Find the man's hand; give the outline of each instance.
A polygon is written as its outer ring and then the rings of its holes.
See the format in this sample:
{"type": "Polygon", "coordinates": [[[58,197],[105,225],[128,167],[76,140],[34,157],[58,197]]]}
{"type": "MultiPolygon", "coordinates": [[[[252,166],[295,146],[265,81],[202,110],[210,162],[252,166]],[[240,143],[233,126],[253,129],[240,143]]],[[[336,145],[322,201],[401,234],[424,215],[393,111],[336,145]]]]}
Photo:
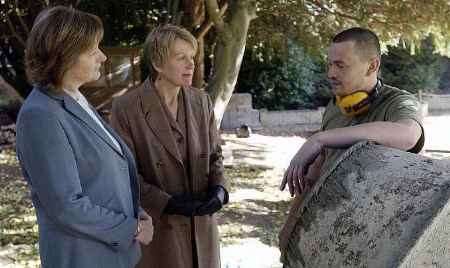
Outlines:
{"type": "Polygon", "coordinates": [[[137,233],[135,237],[136,240],[145,245],[147,245],[152,241],[154,228],[153,230],[152,218],[144,211],[142,211],[139,216],[138,225],[138,229],[137,233]]]}
{"type": "Polygon", "coordinates": [[[222,186],[218,185],[213,187],[208,191],[208,197],[197,210],[196,214],[194,215],[199,216],[210,215],[220,210],[224,204],[228,203],[228,192],[222,186]]]}
{"type": "Polygon", "coordinates": [[[307,140],[292,159],[288,168],[284,174],[284,176],[280,186],[280,190],[283,191],[285,187],[287,183],[288,185],[291,196],[299,195],[305,190],[306,186],[306,174],[310,165],[315,161],[317,157],[321,152],[324,146],[316,137],[318,136],[314,135],[307,140]]]}
{"type": "Polygon", "coordinates": [[[199,200],[195,200],[191,195],[187,194],[181,194],[179,195],[175,195],[170,198],[164,211],[168,214],[181,215],[188,217],[189,217],[193,216],[196,212],[197,208],[203,203],[199,200]]]}

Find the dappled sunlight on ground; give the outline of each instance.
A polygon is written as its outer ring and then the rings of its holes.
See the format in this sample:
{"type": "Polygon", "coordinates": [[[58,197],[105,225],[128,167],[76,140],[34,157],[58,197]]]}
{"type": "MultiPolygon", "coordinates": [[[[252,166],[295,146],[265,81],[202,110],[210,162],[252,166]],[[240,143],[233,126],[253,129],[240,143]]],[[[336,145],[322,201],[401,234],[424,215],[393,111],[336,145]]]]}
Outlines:
{"type": "Polygon", "coordinates": [[[306,139],[298,136],[285,137],[267,136],[259,134],[254,134],[249,138],[236,138],[234,134],[223,134],[221,138],[225,141],[224,152],[226,157],[225,164],[230,166],[241,165],[247,165],[256,167],[271,168],[286,168],[290,160],[306,139]]]}
{"type": "MultiPolygon", "coordinates": [[[[227,189],[230,193],[230,203],[218,214],[219,226],[221,237],[221,259],[223,268],[277,268],[281,267],[279,260],[280,254],[278,247],[278,233],[284,222],[289,209],[291,199],[288,191],[280,192],[278,188],[284,172],[293,156],[304,142],[307,135],[294,131],[277,131],[268,130],[252,134],[250,138],[238,138],[233,134],[222,134],[224,142],[223,150],[225,158],[225,172],[228,179],[227,189]]],[[[37,238],[37,229],[35,215],[29,199],[29,191],[21,175],[15,153],[12,149],[0,151],[0,267],[4,268],[23,267],[38,267],[39,263],[36,244],[37,238]]],[[[436,115],[425,118],[426,141],[424,155],[435,158],[450,158],[450,115],[436,115]]]]}
{"type": "Polygon", "coordinates": [[[425,145],[423,154],[430,157],[437,158],[450,158],[450,114],[439,115],[429,116],[424,119],[425,131],[426,137],[425,141],[425,145]]]}
{"type": "Polygon", "coordinates": [[[281,267],[279,260],[280,254],[278,247],[278,235],[288,211],[290,200],[289,194],[278,190],[284,170],[292,157],[304,141],[301,137],[293,136],[279,137],[254,134],[249,138],[237,138],[232,134],[221,135],[225,143],[223,149],[226,159],[225,163],[226,167],[225,171],[230,185],[230,203],[219,214],[220,231],[221,237],[222,267],[256,267],[260,268],[281,267]]]}
{"type": "Polygon", "coordinates": [[[36,244],[38,237],[35,213],[29,197],[29,191],[25,182],[22,178],[14,150],[8,149],[0,152],[0,254],[0,267],[4,268],[9,267],[39,267],[36,244]]]}

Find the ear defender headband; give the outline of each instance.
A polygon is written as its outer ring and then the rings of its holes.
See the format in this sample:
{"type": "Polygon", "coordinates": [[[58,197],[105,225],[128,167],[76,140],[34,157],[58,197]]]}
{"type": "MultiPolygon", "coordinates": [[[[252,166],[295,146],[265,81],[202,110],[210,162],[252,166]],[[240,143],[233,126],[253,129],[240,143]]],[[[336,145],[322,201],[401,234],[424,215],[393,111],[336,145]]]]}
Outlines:
{"type": "Polygon", "coordinates": [[[335,98],[335,102],[336,104],[344,115],[351,117],[359,115],[366,113],[369,109],[370,105],[373,101],[379,94],[379,89],[381,88],[382,84],[381,80],[377,80],[377,83],[372,91],[368,93],[365,91],[357,91],[349,95],[343,97],[337,96],[335,98]]]}

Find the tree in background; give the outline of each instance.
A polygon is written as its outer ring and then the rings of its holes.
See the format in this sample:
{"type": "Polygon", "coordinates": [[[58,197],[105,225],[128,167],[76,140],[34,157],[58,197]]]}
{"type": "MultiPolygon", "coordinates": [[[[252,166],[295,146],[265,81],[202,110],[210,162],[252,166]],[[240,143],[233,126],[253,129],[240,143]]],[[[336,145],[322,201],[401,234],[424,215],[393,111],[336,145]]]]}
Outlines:
{"type": "Polygon", "coordinates": [[[252,94],[255,108],[266,108],[270,110],[300,109],[315,108],[319,106],[324,106],[331,96],[326,79],[325,66],[319,57],[314,57],[307,53],[304,48],[298,45],[289,39],[286,44],[286,54],[273,53],[273,49],[261,47],[257,47],[249,50],[246,54],[237,87],[237,92],[247,92],[252,94]]]}
{"type": "Polygon", "coordinates": [[[52,4],[69,4],[80,7],[87,6],[92,13],[107,12],[102,18],[107,29],[110,22],[113,27],[111,31],[105,29],[105,42],[133,45],[140,43],[127,40],[142,40],[139,36],[144,37],[153,24],[169,22],[182,25],[191,30],[199,41],[200,47],[196,60],[195,86],[205,87],[212,97],[217,117],[221,118],[236,84],[246,45],[252,47],[261,43],[265,45],[285,42],[288,38],[303,45],[306,52],[324,56],[324,49],[329,43],[330,37],[342,29],[353,26],[369,27],[377,32],[385,44],[396,44],[401,40],[407,40],[416,44],[428,34],[433,32],[436,49],[441,53],[449,53],[450,21],[447,16],[450,12],[450,3],[446,0],[423,1],[409,0],[402,1],[390,0],[361,1],[357,0],[229,0],[182,0],[154,1],[132,0],[115,1],[97,0],[60,1],[52,0],[0,0],[1,42],[8,41],[14,52],[9,62],[13,67],[2,67],[2,76],[21,93],[25,95],[26,89],[15,80],[23,81],[23,64],[20,60],[23,50],[23,44],[35,15],[43,8],[52,4]],[[106,6],[121,8],[121,12],[102,10],[106,6]],[[13,80],[3,74],[8,72],[14,73],[13,80]]]}
{"type": "Polygon", "coordinates": [[[284,35],[302,43],[308,51],[314,51],[323,52],[334,35],[343,29],[355,26],[365,27],[375,31],[385,45],[398,45],[400,40],[406,40],[418,46],[422,40],[432,32],[437,51],[442,54],[450,54],[450,22],[448,18],[450,11],[450,3],[445,0],[422,1],[408,0],[401,1],[395,0],[375,0],[371,1],[351,0],[286,0],[280,1],[260,0],[258,7],[258,18],[253,21],[249,31],[248,41],[249,45],[271,42],[273,38],[277,38],[284,35]]]}
{"type": "Polygon", "coordinates": [[[390,46],[388,48],[388,53],[382,56],[382,77],[384,82],[390,85],[415,93],[421,90],[428,92],[439,92],[439,85],[444,69],[444,58],[435,52],[435,47],[432,41],[432,36],[429,36],[421,42],[421,46],[415,50],[413,54],[411,54],[411,44],[405,43],[405,47],[397,46],[398,47],[390,46]]]}
{"type": "Polygon", "coordinates": [[[0,0],[0,82],[0,86],[3,92],[12,98],[16,98],[15,94],[11,94],[9,88],[13,88],[22,97],[26,97],[32,88],[27,82],[25,74],[23,59],[26,40],[34,20],[38,13],[45,8],[51,5],[69,5],[76,6],[80,0],[26,0],[0,0]]]}
{"type": "Polygon", "coordinates": [[[443,61],[443,71],[440,82],[439,88],[441,89],[440,93],[450,94],[450,58],[444,58],[443,61]]]}
{"type": "Polygon", "coordinates": [[[199,42],[199,52],[196,58],[196,64],[195,85],[200,87],[205,86],[212,97],[216,114],[221,118],[234,89],[245,49],[247,32],[251,20],[256,17],[256,0],[227,1],[207,0],[203,1],[195,0],[143,1],[139,0],[117,1],[96,0],[90,1],[85,0],[71,1],[37,1],[1,0],[0,9],[2,21],[1,28],[6,34],[1,38],[7,42],[13,39],[15,44],[9,47],[20,56],[14,57],[9,57],[8,62],[14,61],[17,65],[12,67],[8,63],[1,71],[5,73],[15,73],[11,76],[4,75],[6,80],[13,76],[10,83],[25,97],[31,88],[26,82],[23,70],[23,53],[25,41],[33,20],[37,13],[46,7],[57,4],[67,4],[100,15],[104,23],[105,29],[105,42],[109,44],[120,44],[135,45],[145,37],[152,25],[169,22],[182,25],[191,30],[199,42]],[[211,62],[208,83],[204,84],[204,54],[205,48],[204,41],[205,35],[214,28],[214,34],[207,49],[213,53],[214,57],[208,57],[211,62]],[[26,85],[21,85],[13,80],[19,80],[26,85]],[[17,22],[11,22],[12,17],[17,18],[17,22]],[[19,77],[17,70],[22,70],[19,77]]]}

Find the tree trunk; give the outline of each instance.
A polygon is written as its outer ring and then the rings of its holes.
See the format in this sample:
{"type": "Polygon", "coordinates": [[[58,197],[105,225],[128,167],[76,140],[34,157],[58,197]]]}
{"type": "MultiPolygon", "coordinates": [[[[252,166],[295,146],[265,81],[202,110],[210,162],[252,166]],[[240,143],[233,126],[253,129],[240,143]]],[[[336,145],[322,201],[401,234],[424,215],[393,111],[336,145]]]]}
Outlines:
{"type": "MultiPolygon", "coordinates": [[[[187,28],[190,32],[194,33],[205,21],[205,5],[203,0],[183,0],[183,14],[184,12],[183,21],[183,26],[187,28]]],[[[197,53],[194,60],[195,64],[195,69],[194,74],[193,81],[192,85],[197,88],[202,88],[204,85],[204,52],[205,46],[204,42],[204,38],[204,36],[197,37],[198,44],[198,48],[197,53]]]]}
{"type": "Polygon", "coordinates": [[[17,90],[11,86],[8,82],[4,80],[2,76],[0,74],[0,91],[8,97],[8,98],[12,100],[16,100],[20,102],[23,102],[23,98],[20,94],[19,95],[17,90]]]}
{"type": "Polygon", "coordinates": [[[215,28],[218,30],[217,42],[214,55],[213,75],[208,82],[207,90],[211,96],[213,103],[218,126],[219,128],[225,110],[234,90],[245,50],[247,33],[251,20],[256,18],[256,7],[254,2],[250,0],[233,1],[227,13],[231,16],[222,29],[215,28]]]}
{"type": "Polygon", "coordinates": [[[201,37],[197,39],[198,43],[198,50],[196,55],[194,59],[195,63],[195,70],[192,85],[197,88],[203,88],[204,86],[204,75],[205,69],[204,60],[204,39],[205,38],[201,37]]]}
{"type": "Polygon", "coordinates": [[[280,245],[282,252],[282,260],[286,267],[447,267],[450,262],[450,184],[450,160],[436,160],[390,148],[363,142],[352,147],[346,151],[330,170],[325,171],[311,191],[306,194],[302,203],[297,207],[292,207],[289,220],[295,219],[293,228],[286,233],[286,224],[280,236],[280,245]],[[283,231],[288,239],[283,240],[283,231]]]}

